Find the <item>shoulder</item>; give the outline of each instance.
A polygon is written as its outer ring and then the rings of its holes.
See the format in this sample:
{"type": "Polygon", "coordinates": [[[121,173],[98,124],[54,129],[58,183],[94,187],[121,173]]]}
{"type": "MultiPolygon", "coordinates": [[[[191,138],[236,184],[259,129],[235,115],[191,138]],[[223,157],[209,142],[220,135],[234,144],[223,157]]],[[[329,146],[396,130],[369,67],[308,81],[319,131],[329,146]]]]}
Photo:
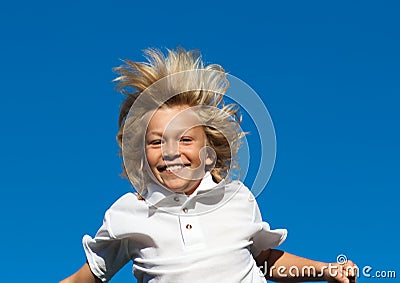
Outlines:
{"type": "Polygon", "coordinates": [[[245,198],[248,200],[252,201],[255,199],[253,194],[247,186],[239,180],[234,180],[226,184],[226,190],[227,192],[231,192],[235,194],[235,197],[241,198],[245,198]]]}
{"type": "Polygon", "coordinates": [[[117,199],[107,211],[104,218],[104,221],[108,231],[112,238],[124,238],[138,231],[147,218],[148,212],[148,208],[147,203],[143,200],[138,199],[137,194],[133,193],[127,193],[117,199]]]}
{"type": "Polygon", "coordinates": [[[130,192],[123,195],[116,200],[111,206],[108,211],[110,212],[123,211],[133,211],[140,208],[141,207],[146,205],[145,201],[139,199],[137,194],[132,192],[130,192]]]}
{"type": "Polygon", "coordinates": [[[248,211],[248,213],[253,214],[254,208],[257,204],[254,196],[250,189],[243,183],[239,180],[235,180],[231,182],[226,184],[225,191],[229,199],[229,203],[233,205],[238,209],[244,212],[244,211],[248,211]]]}

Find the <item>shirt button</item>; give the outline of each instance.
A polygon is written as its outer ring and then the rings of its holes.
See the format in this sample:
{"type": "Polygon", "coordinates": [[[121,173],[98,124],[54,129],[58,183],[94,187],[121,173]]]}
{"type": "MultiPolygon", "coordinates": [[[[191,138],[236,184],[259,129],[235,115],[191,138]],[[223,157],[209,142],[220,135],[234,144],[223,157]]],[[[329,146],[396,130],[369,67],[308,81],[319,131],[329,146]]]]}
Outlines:
{"type": "Polygon", "coordinates": [[[183,211],[184,213],[188,213],[188,208],[184,207],[186,208],[183,208],[183,211]]]}
{"type": "Polygon", "coordinates": [[[191,230],[192,229],[192,225],[191,224],[187,224],[186,227],[186,229],[191,230]]]}
{"type": "Polygon", "coordinates": [[[179,196],[175,196],[174,199],[177,203],[179,200],[179,196]]]}

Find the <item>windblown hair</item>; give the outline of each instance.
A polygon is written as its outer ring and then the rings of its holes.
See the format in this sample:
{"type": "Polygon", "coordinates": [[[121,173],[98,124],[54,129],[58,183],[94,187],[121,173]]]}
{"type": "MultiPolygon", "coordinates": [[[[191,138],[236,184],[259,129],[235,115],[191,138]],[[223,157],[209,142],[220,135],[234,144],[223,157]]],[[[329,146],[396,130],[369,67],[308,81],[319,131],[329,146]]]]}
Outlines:
{"type": "Polygon", "coordinates": [[[160,108],[186,105],[195,109],[200,119],[207,138],[207,144],[215,151],[216,155],[214,167],[209,170],[214,180],[218,182],[227,177],[230,169],[237,168],[237,157],[241,139],[244,135],[240,128],[241,118],[238,113],[239,107],[234,104],[225,105],[223,97],[229,86],[224,69],[217,64],[204,65],[201,55],[198,51],[179,48],[175,50],[167,50],[167,55],[157,49],[148,49],[144,50],[146,62],[134,62],[130,60],[124,60],[125,64],[114,69],[119,76],[115,79],[117,83],[116,88],[126,97],[120,106],[119,127],[117,138],[124,161],[122,175],[129,178],[140,194],[148,180],[144,168],[144,149],[145,123],[149,118],[149,114],[160,108]]]}

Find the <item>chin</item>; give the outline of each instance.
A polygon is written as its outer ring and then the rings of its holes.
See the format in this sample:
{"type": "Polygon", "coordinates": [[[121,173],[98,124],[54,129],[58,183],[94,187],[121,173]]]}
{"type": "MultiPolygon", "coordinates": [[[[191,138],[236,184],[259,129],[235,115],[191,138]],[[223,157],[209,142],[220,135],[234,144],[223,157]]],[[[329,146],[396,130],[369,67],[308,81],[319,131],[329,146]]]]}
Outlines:
{"type": "Polygon", "coordinates": [[[172,184],[168,183],[163,185],[165,186],[165,187],[174,192],[183,192],[187,190],[190,187],[186,185],[188,184],[172,184]]]}

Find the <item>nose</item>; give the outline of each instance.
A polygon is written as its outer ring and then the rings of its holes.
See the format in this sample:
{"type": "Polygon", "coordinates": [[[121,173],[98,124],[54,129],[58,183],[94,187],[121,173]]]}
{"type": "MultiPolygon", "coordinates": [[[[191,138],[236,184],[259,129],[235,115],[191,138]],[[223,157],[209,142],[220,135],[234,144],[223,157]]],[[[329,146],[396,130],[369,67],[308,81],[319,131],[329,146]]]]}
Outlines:
{"type": "Polygon", "coordinates": [[[179,146],[179,142],[165,142],[162,146],[162,152],[163,160],[173,160],[180,157],[179,146]]]}

